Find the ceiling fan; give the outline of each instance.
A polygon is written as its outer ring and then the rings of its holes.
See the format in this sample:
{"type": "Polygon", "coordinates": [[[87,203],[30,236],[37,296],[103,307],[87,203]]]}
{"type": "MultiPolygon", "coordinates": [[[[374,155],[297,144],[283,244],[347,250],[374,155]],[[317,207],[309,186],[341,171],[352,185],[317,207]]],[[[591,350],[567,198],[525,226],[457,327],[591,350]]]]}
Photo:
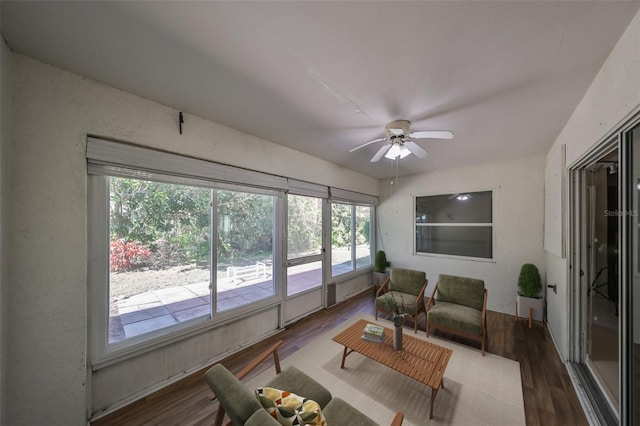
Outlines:
{"type": "Polygon", "coordinates": [[[387,141],[377,152],[370,161],[375,162],[379,161],[383,156],[390,159],[404,158],[412,153],[422,159],[426,158],[428,154],[424,149],[414,142],[414,139],[452,139],[454,134],[450,131],[420,131],[410,132],[410,121],[406,120],[396,120],[386,124],[385,129],[388,136],[370,141],[351,149],[349,153],[369,145],[383,141],[387,141]]]}

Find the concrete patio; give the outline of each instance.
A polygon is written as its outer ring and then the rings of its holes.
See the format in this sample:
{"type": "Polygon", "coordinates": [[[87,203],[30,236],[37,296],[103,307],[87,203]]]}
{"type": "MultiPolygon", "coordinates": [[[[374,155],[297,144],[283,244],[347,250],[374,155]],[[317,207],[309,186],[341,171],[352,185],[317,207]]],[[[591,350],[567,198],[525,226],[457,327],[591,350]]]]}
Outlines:
{"type": "MultiPolygon", "coordinates": [[[[111,303],[109,334],[109,344],[175,324],[211,314],[209,282],[198,283],[155,290],[142,293],[111,303]]],[[[260,277],[230,278],[220,273],[218,279],[217,312],[228,310],[266,298],[274,294],[274,284],[270,274],[260,277]]],[[[302,269],[288,276],[288,296],[294,295],[319,286],[322,281],[321,269],[316,267],[312,269],[302,269]]]]}

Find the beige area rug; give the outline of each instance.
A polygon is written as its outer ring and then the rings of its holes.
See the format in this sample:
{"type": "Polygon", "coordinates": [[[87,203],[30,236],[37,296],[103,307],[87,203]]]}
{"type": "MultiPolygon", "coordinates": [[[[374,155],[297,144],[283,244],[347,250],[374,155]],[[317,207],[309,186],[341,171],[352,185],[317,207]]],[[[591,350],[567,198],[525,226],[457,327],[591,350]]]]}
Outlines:
{"type": "MultiPolygon", "coordinates": [[[[345,369],[340,369],[343,347],[330,339],[360,318],[376,323],[372,316],[361,314],[319,337],[303,348],[281,361],[282,368],[293,365],[304,371],[331,391],[332,395],[343,399],[382,425],[389,425],[396,411],[404,412],[404,425],[444,424],[461,425],[525,425],[525,419],[519,363],[493,354],[482,357],[479,350],[432,336],[427,339],[424,332],[418,332],[417,337],[452,349],[453,353],[444,375],[444,386],[438,392],[434,406],[434,418],[429,422],[430,388],[355,352],[346,357],[345,369]]],[[[270,368],[247,383],[250,389],[260,387],[275,375],[274,367],[270,368]]],[[[376,322],[389,328],[392,322],[380,319],[376,322]]],[[[415,335],[412,329],[404,328],[405,334],[415,335]]]]}

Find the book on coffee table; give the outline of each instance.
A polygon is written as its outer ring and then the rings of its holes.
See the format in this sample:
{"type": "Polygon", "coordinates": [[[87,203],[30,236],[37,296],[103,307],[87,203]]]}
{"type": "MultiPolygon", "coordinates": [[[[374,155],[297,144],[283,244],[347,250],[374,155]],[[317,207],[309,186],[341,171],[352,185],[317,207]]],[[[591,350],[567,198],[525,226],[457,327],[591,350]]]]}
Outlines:
{"type": "Polygon", "coordinates": [[[362,336],[362,340],[363,340],[375,343],[382,343],[384,336],[382,336],[379,338],[374,338],[367,336],[363,334],[362,336]]]}
{"type": "Polygon", "coordinates": [[[383,341],[384,337],[384,328],[378,325],[369,323],[364,327],[362,338],[366,340],[375,342],[379,343],[383,341]]]}

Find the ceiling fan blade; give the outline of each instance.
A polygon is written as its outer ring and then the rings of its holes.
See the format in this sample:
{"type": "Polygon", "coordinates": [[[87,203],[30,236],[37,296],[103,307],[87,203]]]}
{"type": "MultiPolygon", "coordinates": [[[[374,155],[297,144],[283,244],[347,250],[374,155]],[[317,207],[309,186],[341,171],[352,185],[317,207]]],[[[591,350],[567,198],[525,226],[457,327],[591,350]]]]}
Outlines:
{"type": "Polygon", "coordinates": [[[433,139],[452,139],[454,135],[451,131],[418,131],[410,134],[409,137],[416,139],[432,138],[433,139]]]}
{"type": "Polygon", "coordinates": [[[419,158],[422,159],[426,158],[428,154],[425,150],[414,142],[409,140],[405,140],[407,141],[404,141],[404,146],[415,155],[419,158]]]}
{"type": "Polygon", "coordinates": [[[386,153],[392,145],[392,143],[388,143],[381,147],[378,151],[375,155],[374,155],[370,161],[371,162],[376,162],[380,160],[386,153]]]}
{"type": "Polygon", "coordinates": [[[374,143],[375,143],[387,140],[385,139],[387,138],[378,138],[380,139],[373,140],[358,146],[349,150],[349,152],[353,152],[359,149],[374,143]]]}

